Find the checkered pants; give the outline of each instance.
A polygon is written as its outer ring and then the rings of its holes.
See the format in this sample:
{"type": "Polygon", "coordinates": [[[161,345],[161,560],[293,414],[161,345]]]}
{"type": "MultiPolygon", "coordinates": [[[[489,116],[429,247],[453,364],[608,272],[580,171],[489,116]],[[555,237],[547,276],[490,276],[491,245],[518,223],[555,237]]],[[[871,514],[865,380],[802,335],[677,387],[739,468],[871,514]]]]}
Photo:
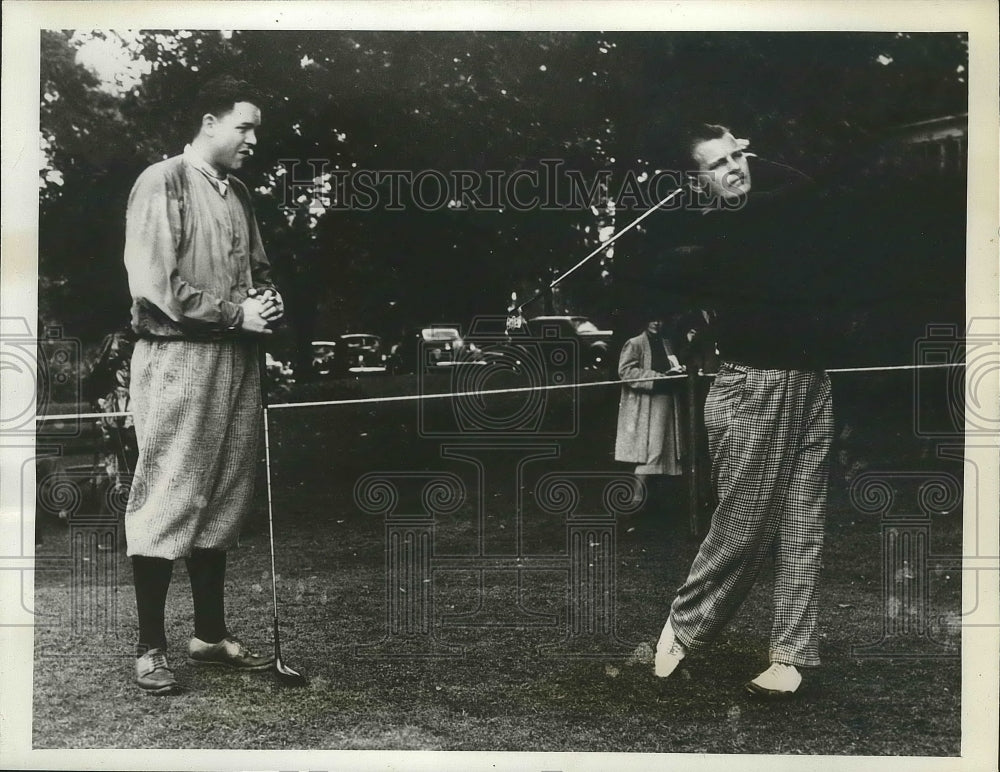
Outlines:
{"type": "Polygon", "coordinates": [[[750,590],[768,553],[775,559],[774,614],[770,646],[770,661],[801,666],[819,665],[817,638],[817,580],[821,562],[828,477],[828,457],[833,434],[831,387],[828,376],[823,372],[762,370],[724,362],[706,399],[705,414],[714,483],[719,497],[709,531],[669,612],[676,637],[691,650],[708,645],[736,612],[750,590]]]}

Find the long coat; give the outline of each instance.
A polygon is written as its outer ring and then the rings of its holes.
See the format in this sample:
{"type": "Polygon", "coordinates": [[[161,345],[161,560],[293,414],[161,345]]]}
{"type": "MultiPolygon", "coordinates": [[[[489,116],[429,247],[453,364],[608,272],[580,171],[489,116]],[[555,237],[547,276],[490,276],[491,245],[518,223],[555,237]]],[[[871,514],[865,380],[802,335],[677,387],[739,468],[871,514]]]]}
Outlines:
{"type": "MultiPolygon", "coordinates": [[[[615,460],[640,465],[637,473],[678,475],[683,473],[682,459],[685,453],[683,431],[682,401],[680,397],[680,382],[646,380],[657,377],[658,373],[651,369],[652,352],[647,334],[643,333],[626,341],[621,353],[619,364],[619,375],[624,382],[621,391],[615,449],[615,460]]],[[[663,344],[668,355],[674,355],[670,345],[664,338],[663,344]]]]}

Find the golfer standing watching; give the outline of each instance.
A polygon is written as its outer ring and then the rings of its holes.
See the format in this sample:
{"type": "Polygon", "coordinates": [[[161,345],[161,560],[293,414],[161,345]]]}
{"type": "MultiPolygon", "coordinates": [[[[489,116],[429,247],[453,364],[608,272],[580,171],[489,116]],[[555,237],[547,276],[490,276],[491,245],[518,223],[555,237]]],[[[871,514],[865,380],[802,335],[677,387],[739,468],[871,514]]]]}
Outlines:
{"type": "Polygon", "coordinates": [[[774,612],[769,651],[770,667],[745,685],[753,694],[768,697],[788,697],[798,691],[802,678],[799,668],[818,666],[817,625],[817,584],[824,536],[829,450],[834,435],[830,380],[820,365],[829,350],[825,337],[832,330],[822,317],[829,300],[828,274],[812,215],[798,181],[780,186],[776,195],[753,194],[745,141],[738,140],[723,126],[702,124],[683,138],[686,168],[697,170],[692,185],[700,211],[694,213],[702,243],[705,275],[711,276],[720,306],[719,346],[723,361],[706,400],[705,417],[717,502],[709,530],[672,604],[655,651],[655,676],[667,678],[689,652],[711,644],[743,603],[767,557],[774,561],[774,612]]]}
{"type": "Polygon", "coordinates": [[[251,500],[258,450],[260,422],[259,345],[283,314],[283,302],[274,287],[246,186],[232,174],[252,155],[261,118],[258,99],[247,83],[225,76],[205,83],[189,112],[194,137],[183,153],[150,166],[138,177],[128,201],[124,259],[132,298],[132,326],[138,337],[132,360],[131,394],[139,452],[138,463],[126,513],[128,552],[133,566],[139,629],[135,663],[138,686],[150,694],[174,692],[177,683],[166,658],[165,603],[175,559],[186,558],[194,607],[194,635],[187,648],[192,663],[222,665],[248,672],[270,669],[274,658],[252,654],[225,626],[224,591],[227,550],[235,544],[251,500]]]}

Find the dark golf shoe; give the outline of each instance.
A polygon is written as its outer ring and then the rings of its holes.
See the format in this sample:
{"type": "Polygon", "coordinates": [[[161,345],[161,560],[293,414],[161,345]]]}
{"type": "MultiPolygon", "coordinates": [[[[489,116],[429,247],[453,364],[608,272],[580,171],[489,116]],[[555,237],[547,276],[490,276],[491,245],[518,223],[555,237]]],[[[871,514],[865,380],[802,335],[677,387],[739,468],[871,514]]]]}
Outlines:
{"type": "Polygon", "coordinates": [[[164,650],[157,648],[147,650],[141,657],[136,659],[136,677],[138,686],[148,694],[159,695],[171,693],[177,689],[177,684],[172,671],[169,667],[164,650]]]}
{"type": "Polygon", "coordinates": [[[189,661],[196,664],[215,665],[220,665],[239,670],[252,672],[266,670],[273,667],[275,660],[273,655],[259,656],[248,650],[237,638],[230,636],[217,643],[207,643],[195,637],[190,640],[188,648],[189,661]]]}

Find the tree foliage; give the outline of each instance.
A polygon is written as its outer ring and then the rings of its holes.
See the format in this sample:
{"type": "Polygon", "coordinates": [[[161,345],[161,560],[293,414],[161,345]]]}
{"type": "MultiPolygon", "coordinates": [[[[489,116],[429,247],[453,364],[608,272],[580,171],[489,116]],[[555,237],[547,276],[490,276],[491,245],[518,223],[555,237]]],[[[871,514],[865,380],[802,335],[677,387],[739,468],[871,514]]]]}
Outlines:
{"type": "MultiPolygon", "coordinates": [[[[663,127],[686,118],[727,122],[774,156],[808,170],[827,164],[862,138],[875,137],[892,125],[966,110],[967,40],[960,34],[509,32],[145,31],[135,34],[132,51],[151,65],[138,85],[109,93],[96,75],[73,61],[80,40],[66,32],[45,32],[42,39],[41,131],[48,150],[42,183],[40,272],[45,291],[42,313],[63,322],[73,333],[93,337],[124,321],[129,301],[121,261],[124,206],[131,184],[144,165],[180,151],[194,129],[182,116],[184,99],[207,77],[225,71],[250,79],[268,94],[256,162],[241,174],[255,192],[261,229],[289,302],[292,325],[299,340],[355,329],[389,333],[402,324],[466,320],[475,313],[502,313],[511,290],[527,293],[549,279],[551,267],[569,267],[596,244],[597,225],[610,223],[608,212],[586,208],[483,210],[461,207],[348,210],[288,196],[289,161],[298,160],[296,174],[306,176],[308,159],[322,159],[328,170],[538,171],[544,159],[560,159],[587,180],[606,169],[611,196],[626,175],[655,170],[664,161],[663,127]]],[[[585,306],[601,291],[596,260],[567,290],[567,302],[585,306]]],[[[642,232],[617,244],[617,261],[644,247],[642,232]]]]}

